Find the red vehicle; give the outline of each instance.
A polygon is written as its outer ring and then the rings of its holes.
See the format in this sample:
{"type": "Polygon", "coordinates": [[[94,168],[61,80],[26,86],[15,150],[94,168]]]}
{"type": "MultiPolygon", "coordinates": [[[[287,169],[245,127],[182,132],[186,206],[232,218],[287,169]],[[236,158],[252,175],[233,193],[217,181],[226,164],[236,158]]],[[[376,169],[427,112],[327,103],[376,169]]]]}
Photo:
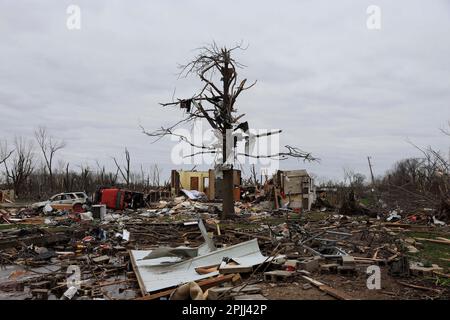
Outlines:
{"type": "Polygon", "coordinates": [[[127,208],[136,209],[144,206],[145,204],[144,197],[143,193],[131,191],[123,189],[115,188],[101,188],[96,192],[95,197],[96,203],[105,204],[107,208],[117,210],[123,210],[127,208]]]}

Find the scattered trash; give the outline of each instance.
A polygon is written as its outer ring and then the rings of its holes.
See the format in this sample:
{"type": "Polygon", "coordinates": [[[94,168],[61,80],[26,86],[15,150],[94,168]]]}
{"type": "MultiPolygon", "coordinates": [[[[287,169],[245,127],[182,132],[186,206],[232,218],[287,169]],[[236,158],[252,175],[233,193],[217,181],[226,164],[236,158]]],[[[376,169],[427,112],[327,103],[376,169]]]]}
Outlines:
{"type": "MultiPolygon", "coordinates": [[[[437,284],[426,282],[431,277],[447,278],[448,270],[444,265],[450,257],[441,256],[437,261],[427,261],[421,258],[427,255],[428,244],[442,247],[444,251],[450,243],[446,221],[440,218],[437,210],[423,207],[405,210],[399,205],[390,207],[387,202],[373,202],[379,207],[375,211],[360,203],[357,197],[347,196],[346,211],[340,209],[331,196],[335,191],[321,188],[321,203],[313,212],[295,210],[294,199],[278,190],[278,209],[274,204],[274,189],[243,188],[240,201],[235,202],[236,219],[220,220],[221,203],[209,202],[204,193],[193,190],[182,190],[182,197],[164,193],[164,197],[152,194],[154,200],[145,207],[112,209],[103,204],[84,204],[80,212],[67,208],[60,208],[46,203],[41,209],[10,207],[0,207],[0,221],[6,228],[0,230],[0,263],[8,268],[14,265],[24,267],[8,270],[8,278],[0,282],[0,294],[18,292],[28,299],[71,299],[90,300],[121,299],[220,300],[273,299],[280,288],[298,288],[291,293],[296,297],[313,298],[319,292],[335,299],[359,299],[366,289],[365,278],[367,267],[375,265],[387,270],[384,281],[399,290],[381,297],[416,298],[423,294],[442,297],[443,292],[437,284]],[[65,269],[71,265],[78,266],[83,275],[79,290],[73,286],[67,290],[67,275],[65,269]],[[427,238],[418,237],[414,232],[427,232],[427,238]]],[[[295,178],[286,177],[289,185],[295,178]]]]}
{"type": "Polygon", "coordinates": [[[81,212],[80,215],[81,220],[85,221],[89,221],[94,220],[92,212],[81,212]]]}
{"type": "Polygon", "coordinates": [[[130,236],[130,232],[128,232],[128,231],[124,229],[122,235],[122,239],[125,241],[129,241],[130,236]]]}
{"type": "Polygon", "coordinates": [[[198,284],[194,282],[189,282],[189,283],[182,285],[175,290],[170,296],[169,300],[206,300],[204,296],[204,294],[202,290],[198,284]]]}
{"type": "Polygon", "coordinates": [[[446,225],[446,223],[437,219],[436,218],[434,215],[432,216],[433,222],[435,225],[444,226],[446,225]]]}
{"type": "Polygon", "coordinates": [[[393,211],[389,213],[389,215],[386,219],[386,221],[397,221],[403,218],[398,214],[396,210],[393,210],[393,211]]]}
{"type": "Polygon", "coordinates": [[[69,287],[64,293],[63,297],[64,297],[70,300],[74,297],[78,290],[77,289],[75,286],[71,286],[73,287],[69,287]]]}

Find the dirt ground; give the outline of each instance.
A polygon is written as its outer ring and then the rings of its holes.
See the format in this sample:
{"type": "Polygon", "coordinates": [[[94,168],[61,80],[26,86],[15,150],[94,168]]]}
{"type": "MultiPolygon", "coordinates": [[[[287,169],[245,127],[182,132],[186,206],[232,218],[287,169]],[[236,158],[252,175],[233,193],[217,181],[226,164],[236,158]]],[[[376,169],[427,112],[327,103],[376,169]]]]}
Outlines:
{"type": "MultiPolygon", "coordinates": [[[[84,285],[77,298],[96,299],[135,299],[141,296],[137,279],[129,257],[128,250],[183,246],[198,247],[205,241],[197,224],[185,223],[195,221],[201,216],[216,246],[220,248],[237,244],[256,238],[261,252],[265,256],[285,255],[286,259],[299,262],[287,280],[263,280],[266,264],[253,275],[243,272],[242,279],[257,283],[266,298],[272,300],[330,300],[337,299],[302,278],[305,270],[299,265],[303,260],[312,258],[313,254],[299,243],[313,236],[315,240],[307,243],[316,250],[325,250],[324,241],[330,241],[356,259],[352,264],[351,273],[345,273],[345,268],[324,273],[323,265],[334,263],[344,267],[342,258],[320,258],[320,264],[308,275],[311,279],[318,281],[351,299],[371,300],[450,299],[450,246],[446,239],[450,239],[450,230],[448,226],[435,226],[423,223],[390,223],[365,216],[344,216],[329,212],[313,212],[303,215],[294,214],[287,216],[259,212],[243,214],[232,220],[220,222],[215,213],[206,212],[198,213],[191,206],[173,214],[159,214],[154,212],[161,209],[109,213],[104,221],[76,221],[71,215],[63,216],[21,215],[11,223],[0,225],[0,299],[38,299],[36,292],[40,290],[48,290],[48,300],[60,298],[65,290],[67,273],[63,270],[69,265],[78,265],[83,273],[84,285]],[[440,275],[433,273],[403,277],[394,277],[389,274],[390,263],[396,261],[401,257],[407,257],[409,262],[420,262],[424,266],[439,265],[440,275]],[[368,265],[379,265],[381,272],[381,289],[370,290],[367,286],[367,269],[368,265]],[[122,234],[125,229],[131,234],[129,240],[124,240],[122,234]],[[408,252],[408,247],[411,242],[417,252],[408,252]],[[104,257],[108,260],[96,262],[92,259],[104,257]],[[324,236],[329,240],[318,240],[324,236]]],[[[269,263],[267,271],[285,269],[284,262],[269,263]]]]}
{"type": "MultiPolygon", "coordinates": [[[[345,293],[355,300],[393,300],[416,299],[450,299],[450,290],[427,283],[426,284],[427,288],[438,290],[442,292],[440,295],[433,291],[427,291],[406,287],[398,282],[414,283],[421,280],[417,278],[410,278],[406,279],[394,278],[387,274],[387,270],[382,268],[381,283],[381,289],[377,290],[372,290],[368,289],[366,284],[367,278],[363,273],[356,275],[316,274],[311,277],[338,290],[345,293]]],[[[302,286],[309,283],[299,276],[288,282],[266,283],[263,282],[259,284],[265,297],[270,300],[335,300],[335,298],[313,286],[306,289],[302,286]]]]}

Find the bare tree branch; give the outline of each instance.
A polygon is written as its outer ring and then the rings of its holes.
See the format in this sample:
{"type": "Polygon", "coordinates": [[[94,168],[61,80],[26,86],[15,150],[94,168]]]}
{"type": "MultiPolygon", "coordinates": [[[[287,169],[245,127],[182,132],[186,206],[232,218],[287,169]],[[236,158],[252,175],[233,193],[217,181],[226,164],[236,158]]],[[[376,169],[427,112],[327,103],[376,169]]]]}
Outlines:
{"type": "Polygon", "coordinates": [[[54,139],[53,137],[48,135],[46,127],[39,127],[35,132],[35,137],[42,152],[47,168],[49,172],[50,184],[50,188],[52,192],[54,185],[53,176],[53,162],[55,154],[58,150],[60,150],[66,146],[66,144],[63,140],[59,141],[54,139]]]}
{"type": "MultiPolygon", "coordinates": [[[[226,216],[234,212],[233,197],[233,173],[227,162],[232,151],[227,147],[231,144],[236,147],[237,142],[247,137],[238,132],[234,135],[229,133],[245,127],[244,133],[248,132],[248,125],[246,121],[240,122],[245,115],[234,116],[237,111],[234,107],[237,99],[241,93],[253,87],[257,81],[246,87],[247,79],[240,79],[237,70],[245,66],[235,60],[231,53],[238,49],[245,50],[240,43],[231,48],[221,48],[214,42],[210,45],[199,48],[199,53],[193,60],[184,65],[179,66],[180,70],[179,77],[186,77],[193,74],[199,78],[202,84],[201,90],[190,98],[173,100],[167,103],[161,103],[162,107],[177,106],[186,113],[186,117],[182,120],[169,127],[163,127],[153,132],[147,132],[141,126],[143,133],[158,140],[169,135],[176,136],[193,147],[201,149],[200,153],[196,152],[184,157],[190,157],[201,154],[220,154],[223,166],[223,182],[224,186],[223,203],[223,210],[226,216]],[[205,119],[216,132],[217,138],[222,140],[213,147],[208,147],[204,145],[196,145],[185,137],[175,133],[174,130],[178,125],[204,119],[205,119]]],[[[286,146],[287,151],[269,155],[254,155],[244,154],[245,156],[257,158],[274,158],[282,160],[290,157],[301,158],[307,161],[319,160],[308,153],[294,147],[286,146]]],[[[256,135],[256,137],[267,136],[275,133],[256,135]]],[[[234,158],[231,167],[239,160],[234,158]]]]}
{"type": "Polygon", "coordinates": [[[121,167],[118,163],[115,157],[111,157],[114,161],[118,171],[119,172],[126,183],[127,187],[129,187],[130,183],[130,178],[131,174],[130,167],[130,156],[129,152],[126,147],[125,150],[125,157],[126,163],[123,170],[121,167]]]}

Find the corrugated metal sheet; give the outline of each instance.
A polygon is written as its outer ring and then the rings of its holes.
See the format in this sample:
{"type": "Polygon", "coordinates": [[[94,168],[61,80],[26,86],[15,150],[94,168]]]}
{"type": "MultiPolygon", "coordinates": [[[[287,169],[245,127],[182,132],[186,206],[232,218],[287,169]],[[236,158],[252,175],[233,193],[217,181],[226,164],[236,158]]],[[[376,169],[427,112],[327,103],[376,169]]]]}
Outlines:
{"type": "Polygon", "coordinates": [[[141,260],[146,256],[150,254],[152,250],[131,250],[131,257],[136,268],[137,276],[141,279],[141,283],[144,287],[142,291],[151,292],[180,285],[191,281],[195,281],[213,276],[218,275],[218,272],[212,272],[207,274],[201,275],[196,272],[195,268],[218,264],[221,263],[224,257],[231,258],[238,263],[245,266],[252,266],[260,264],[269,259],[261,254],[258,244],[257,238],[249,241],[211,252],[185,261],[179,262],[173,257],[160,258],[149,260],[141,260]]]}

